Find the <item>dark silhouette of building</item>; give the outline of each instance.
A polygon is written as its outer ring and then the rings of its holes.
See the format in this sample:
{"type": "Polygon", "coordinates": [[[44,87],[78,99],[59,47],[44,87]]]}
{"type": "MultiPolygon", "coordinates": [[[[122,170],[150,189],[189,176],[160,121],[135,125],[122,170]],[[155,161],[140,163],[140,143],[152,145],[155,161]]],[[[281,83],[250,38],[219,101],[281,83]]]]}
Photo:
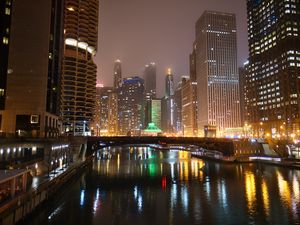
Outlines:
{"type": "MultiPolygon", "coordinates": [[[[10,39],[11,22],[12,6],[12,0],[8,0],[6,1],[1,1],[0,4],[0,57],[0,110],[4,110],[5,105],[6,87],[7,78],[8,66],[8,58],[10,39]]],[[[1,126],[1,116],[0,118],[0,128],[1,126]]]]}
{"type": "Polygon", "coordinates": [[[114,63],[114,89],[116,90],[120,88],[122,84],[122,64],[120,60],[118,58],[114,63]]]}
{"type": "MultiPolygon", "coordinates": [[[[63,27],[63,7],[64,1],[56,0],[51,0],[39,1],[29,0],[27,1],[13,1],[13,7],[11,11],[7,10],[11,15],[11,27],[8,33],[10,33],[10,40],[7,35],[3,40],[9,40],[8,75],[6,84],[5,105],[4,111],[1,111],[2,117],[1,131],[12,135],[36,137],[53,137],[59,135],[58,124],[60,100],[60,79],[63,27]]],[[[6,6],[11,6],[9,1],[0,1],[6,3],[6,6]]]]}
{"type": "Polygon", "coordinates": [[[151,121],[152,110],[151,105],[152,105],[151,100],[156,98],[156,65],[153,61],[152,63],[145,65],[144,75],[145,85],[145,123],[144,121],[145,128],[151,121]]]}

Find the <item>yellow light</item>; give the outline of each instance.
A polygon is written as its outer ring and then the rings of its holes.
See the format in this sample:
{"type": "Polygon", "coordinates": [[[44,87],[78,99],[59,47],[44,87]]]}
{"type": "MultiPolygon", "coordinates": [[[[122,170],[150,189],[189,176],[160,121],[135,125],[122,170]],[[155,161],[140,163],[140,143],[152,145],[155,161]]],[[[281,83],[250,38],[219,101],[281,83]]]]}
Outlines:
{"type": "Polygon", "coordinates": [[[171,68],[168,68],[167,75],[171,75],[172,73],[171,68]]]}

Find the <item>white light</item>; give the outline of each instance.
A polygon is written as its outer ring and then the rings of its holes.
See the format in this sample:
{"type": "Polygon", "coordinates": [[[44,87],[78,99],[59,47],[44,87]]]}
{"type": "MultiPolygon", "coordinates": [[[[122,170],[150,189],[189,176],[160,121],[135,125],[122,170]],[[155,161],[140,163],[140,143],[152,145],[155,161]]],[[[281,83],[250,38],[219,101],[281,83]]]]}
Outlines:
{"type": "Polygon", "coordinates": [[[88,46],[88,44],[84,42],[78,42],[78,47],[82,49],[86,50],[88,46]]]}
{"type": "Polygon", "coordinates": [[[7,154],[11,153],[10,152],[10,148],[7,149],[7,154]]]}
{"type": "Polygon", "coordinates": [[[3,149],[1,149],[0,152],[0,154],[3,154],[3,149]]]}

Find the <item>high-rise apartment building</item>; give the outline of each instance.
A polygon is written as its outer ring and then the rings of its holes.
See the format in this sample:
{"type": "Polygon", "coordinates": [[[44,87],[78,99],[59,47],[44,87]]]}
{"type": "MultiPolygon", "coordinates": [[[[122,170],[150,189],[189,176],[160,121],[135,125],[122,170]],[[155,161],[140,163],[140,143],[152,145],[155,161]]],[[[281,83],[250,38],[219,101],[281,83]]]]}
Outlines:
{"type": "Polygon", "coordinates": [[[114,63],[114,89],[116,90],[120,88],[122,84],[122,64],[120,60],[118,58],[114,63]]]}
{"type": "Polygon", "coordinates": [[[60,77],[63,29],[63,7],[64,1],[56,0],[48,0],[40,1],[28,0],[26,1],[13,1],[13,10],[8,9],[12,1],[0,1],[7,5],[6,13],[11,15],[11,29],[7,28],[7,33],[10,33],[10,40],[7,35],[3,39],[4,42],[9,43],[8,72],[6,85],[5,104],[4,110],[0,112],[2,116],[1,130],[5,133],[12,135],[35,137],[53,137],[58,135],[59,98],[60,92],[60,77]]]}
{"type": "MultiPolygon", "coordinates": [[[[3,110],[5,105],[6,85],[7,80],[8,60],[9,47],[10,39],[11,22],[12,6],[12,0],[10,0],[4,1],[4,0],[0,2],[0,53],[0,110],[3,110]]],[[[1,117],[0,119],[0,128],[1,126],[1,117]]]]}
{"type": "Polygon", "coordinates": [[[280,137],[290,135],[296,135],[300,128],[299,124],[300,90],[299,78],[300,70],[300,0],[289,0],[279,1],[269,0],[253,1],[247,0],[248,29],[249,51],[249,63],[247,66],[246,89],[246,98],[247,116],[246,121],[251,124],[254,131],[257,135],[268,134],[274,137],[280,137]]]}
{"type": "Polygon", "coordinates": [[[125,135],[130,133],[133,134],[139,134],[143,127],[144,115],[144,80],[136,75],[135,77],[125,78],[123,81],[120,93],[119,94],[118,109],[119,107],[119,126],[120,134],[125,135]]]}
{"type": "Polygon", "coordinates": [[[89,126],[92,119],[95,101],[97,68],[94,62],[94,57],[97,51],[98,31],[98,16],[99,0],[87,0],[83,1],[79,0],[65,0],[64,33],[64,52],[62,72],[62,112],[61,114],[63,122],[64,131],[74,135],[84,135],[89,133],[89,126]]]}
{"type": "Polygon", "coordinates": [[[236,21],[234,14],[210,11],[205,11],[196,23],[196,39],[194,44],[194,48],[196,56],[196,73],[198,86],[197,90],[198,102],[198,126],[199,134],[203,135],[204,126],[208,125],[215,126],[220,132],[226,128],[239,127],[240,125],[239,87],[237,65],[236,21]]]}

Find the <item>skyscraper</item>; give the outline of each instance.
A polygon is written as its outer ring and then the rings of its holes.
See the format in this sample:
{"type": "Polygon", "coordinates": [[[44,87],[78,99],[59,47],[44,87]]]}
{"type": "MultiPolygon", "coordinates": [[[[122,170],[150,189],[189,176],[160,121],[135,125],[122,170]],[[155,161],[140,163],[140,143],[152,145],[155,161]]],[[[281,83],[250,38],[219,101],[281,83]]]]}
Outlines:
{"type": "Polygon", "coordinates": [[[163,100],[162,98],[162,127],[164,132],[170,133],[174,132],[175,128],[175,120],[174,115],[175,111],[174,104],[174,80],[172,72],[170,68],[169,68],[166,75],[165,82],[165,96],[163,100]]]}
{"type": "Polygon", "coordinates": [[[114,89],[116,90],[120,88],[122,84],[122,65],[120,60],[118,58],[114,63],[114,89]]]}
{"type": "MultiPolygon", "coordinates": [[[[13,1],[10,0],[6,1],[1,1],[0,4],[0,22],[1,20],[0,27],[0,110],[4,109],[5,102],[6,88],[7,77],[8,63],[8,55],[9,51],[10,35],[11,15],[12,11],[12,2],[13,1]]],[[[1,117],[0,119],[0,128],[1,126],[1,117]]]]}
{"type": "Polygon", "coordinates": [[[113,91],[113,87],[105,87],[101,86],[103,87],[97,87],[96,92],[96,105],[94,113],[93,121],[92,126],[94,131],[94,135],[100,136],[107,135],[108,135],[109,129],[109,120],[110,114],[112,109],[110,108],[111,104],[110,102],[111,100],[111,94],[114,90],[113,91]]]}
{"type": "MultiPolygon", "coordinates": [[[[57,136],[59,132],[58,127],[59,105],[60,82],[61,46],[61,42],[63,35],[63,7],[64,1],[56,0],[50,0],[40,1],[29,0],[25,1],[13,1],[13,10],[9,11],[9,6],[7,11],[11,13],[11,20],[10,39],[4,38],[9,44],[8,68],[9,76],[7,77],[5,103],[4,111],[1,111],[2,119],[1,130],[6,133],[13,135],[36,137],[52,137],[57,136]]],[[[0,1],[5,2],[8,7],[11,1],[0,1]]]]}
{"type": "Polygon", "coordinates": [[[299,82],[300,66],[300,2],[296,0],[275,1],[271,0],[252,1],[248,0],[247,3],[248,25],[249,55],[249,63],[247,67],[246,88],[247,86],[246,98],[247,116],[246,121],[251,124],[256,134],[268,133],[274,137],[285,137],[288,135],[299,135],[299,106],[300,86],[299,82]]]}
{"type": "Polygon", "coordinates": [[[64,131],[76,135],[83,135],[89,132],[89,124],[92,118],[95,101],[97,68],[94,62],[94,57],[97,51],[98,31],[98,16],[99,0],[87,0],[83,1],[79,0],[65,0],[64,49],[63,65],[62,88],[62,116],[64,128],[64,131]]]}
{"type": "Polygon", "coordinates": [[[197,82],[190,80],[192,79],[187,79],[182,85],[182,132],[184,136],[197,136],[198,133],[197,128],[197,82]]]}
{"type": "Polygon", "coordinates": [[[119,117],[118,115],[120,126],[119,124],[120,134],[125,135],[130,133],[133,134],[139,134],[139,133],[143,127],[144,101],[144,80],[137,76],[124,79],[122,85],[121,90],[119,94],[119,117]]]}
{"type": "Polygon", "coordinates": [[[149,123],[154,123],[160,130],[161,128],[161,101],[162,100],[158,99],[153,98],[152,100],[151,98],[151,118],[149,123]]]}
{"type": "Polygon", "coordinates": [[[203,135],[203,130],[205,125],[215,126],[220,132],[226,128],[236,127],[240,126],[239,89],[237,65],[236,30],[236,23],[234,14],[210,11],[205,11],[196,23],[196,38],[195,42],[196,66],[196,72],[198,87],[197,93],[198,99],[198,129],[201,135],[203,135]]]}
{"type": "Polygon", "coordinates": [[[118,96],[116,92],[114,91],[113,91],[109,93],[108,98],[109,96],[108,103],[108,107],[109,111],[108,116],[108,131],[109,135],[117,135],[118,133],[118,96]]]}
{"type": "Polygon", "coordinates": [[[154,62],[151,63],[146,65],[145,68],[144,74],[145,86],[145,91],[146,95],[151,96],[153,98],[157,97],[156,96],[156,66],[154,62]]]}
{"type": "Polygon", "coordinates": [[[156,66],[154,62],[151,63],[146,65],[145,66],[144,74],[145,86],[145,123],[144,121],[145,128],[151,121],[151,116],[152,112],[151,103],[151,99],[157,98],[156,97],[156,66]]]}

